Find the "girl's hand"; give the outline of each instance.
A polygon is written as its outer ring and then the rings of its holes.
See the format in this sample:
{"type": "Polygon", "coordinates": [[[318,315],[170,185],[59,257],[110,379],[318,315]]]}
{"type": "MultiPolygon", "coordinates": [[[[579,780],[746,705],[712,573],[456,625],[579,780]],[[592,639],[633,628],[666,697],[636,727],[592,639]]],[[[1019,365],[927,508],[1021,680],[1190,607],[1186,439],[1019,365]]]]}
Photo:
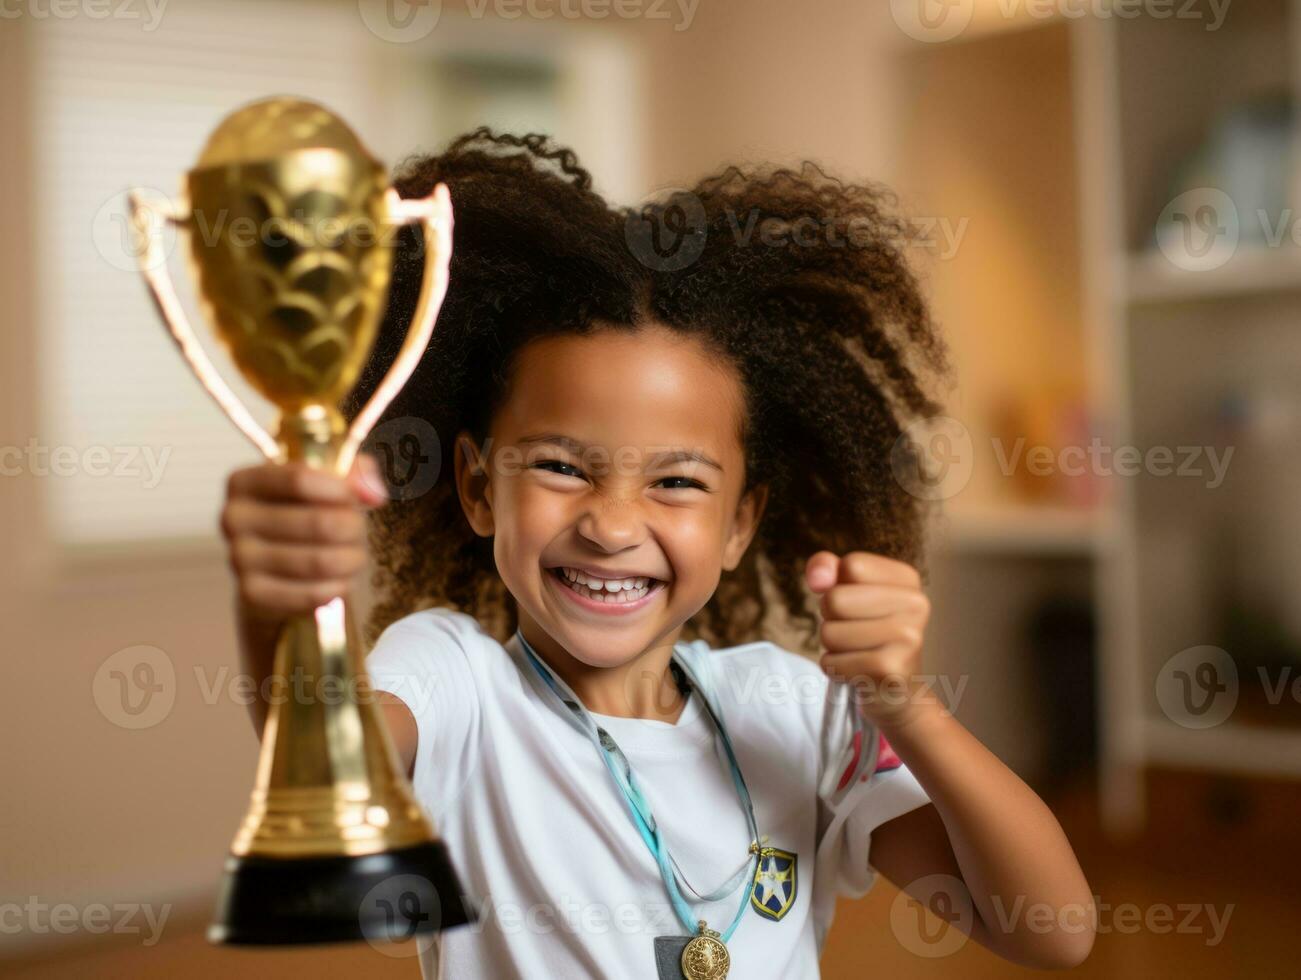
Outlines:
{"type": "Polygon", "coordinates": [[[368,555],[364,510],[380,505],[388,499],[384,481],[373,456],[361,452],[346,478],[296,462],[283,464],[268,462],[234,471],[229,477],[220,526],[227,543],[230,566],[237,582],[239,604],[256,619],[276,621],[295,613],[307,612],[349,591],[355,576],[366,568],[368,555]]]}
{"type": "Polygon", "coordinates": [[[822,594],[820,606],[823,620],[819,636],[827,651],[819,661],[826,674],[856,683],[860,710],[884,732],[904,726],[937,705],[930,686],[919,675],[924,630],[930,614],[930,603],[921,588],[920,574],[910,564],[860,550],[839,557],[829,551],[819,551],[806,564],[806,581],[813,592],[822,594]]]}

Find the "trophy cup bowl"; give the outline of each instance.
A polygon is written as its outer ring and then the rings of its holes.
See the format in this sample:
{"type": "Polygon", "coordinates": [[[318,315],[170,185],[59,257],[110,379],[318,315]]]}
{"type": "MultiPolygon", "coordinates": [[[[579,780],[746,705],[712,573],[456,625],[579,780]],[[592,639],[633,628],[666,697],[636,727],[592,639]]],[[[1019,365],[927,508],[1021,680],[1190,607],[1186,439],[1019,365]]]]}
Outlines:
{"type": "MultiPolygon", "coordinates": [[[[139,190],[129,195],[141,269],[160,314],[187,363],[220,407],[269,460],[294,461],[346,475],[364,438],[409,377],[427,346],[447,287],[452,225],[450,197],[441,183],[427,199],[404,200],[389,186],[385,171],[343,121],[319,103],[277,96],[243,106],[221,121],[185,179],[182,205],[149,199],[139,190]],[[338,409],[369,357],[386,302],[398,227],[418,220],[423,225],[424,277],[414,319],[389,372],[350,425],[338,409]],[[189,233],[188,261],[202,310],[243,378],[279,411],[275,434],[262,428],[213,366],[191,330],[168,275],[159,228],[168,221],[189,233]]],[[[249,809],[231,844],[210,941],[237,944],[289,944],[355,940],[400,940],[466,923],[474,918],[442,841],[417,803],[399,762],[365,670],[356,624],[343,596],[306,613],[288,618],[278,638],[271,680],[280,687],[271,697],[249,809]],[[286,692],[291,676],[309,681],[291,696],[286,692]]]]}

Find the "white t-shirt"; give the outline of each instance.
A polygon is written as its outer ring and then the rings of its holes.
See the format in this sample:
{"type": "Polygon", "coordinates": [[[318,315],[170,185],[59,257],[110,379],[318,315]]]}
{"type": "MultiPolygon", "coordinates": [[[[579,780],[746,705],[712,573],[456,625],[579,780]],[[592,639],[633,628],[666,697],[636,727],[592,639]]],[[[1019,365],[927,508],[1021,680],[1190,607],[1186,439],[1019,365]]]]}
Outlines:
{"type": "MultiPolygon", "coordinates": [[[[438,607],[411,614],[384,629],[366,662],[376,687],[401,697],[413,713],[419,731],[413,778],[416,795],[448,847],[462,885],[480,911],[478,922],[453,928],[420,949],[425,979],[604,978],[658,980],[654,936],[686,936],[654,859],[630,817],[625,800],[593,743],[576,728],[512,635],[504,647],[466,613],[438,607]]],[[[815,662],[763,640],[716,651],[700,640],[678,643],[677,652],[713,693],[753,801],[757,827],[766,844],[794,855],[794,875],[782,855],[766,867],[779,873],[756,892],[727,943],[733,977],[779,976],[789,980],[818,978],[820,949],[831,922],[836,894],[860,897],[876,879],[867,861],[872,829],[930,800],[914,776],[888,749],[833,808],[819,792],[826,766],[843,772],[854,753],[847,701],[828,697],[828,679],[815,662]]],[[[748,861],[749,831],[726,756],[698,693],[693,691],[676,723],[593,714],[628,757],[685,880],[702,896],[716,890],[748,861]]],[[[735,915],[746,882],[721,900],[703,904],[684,892],[695,918],[724,933],[735,915]]]]}

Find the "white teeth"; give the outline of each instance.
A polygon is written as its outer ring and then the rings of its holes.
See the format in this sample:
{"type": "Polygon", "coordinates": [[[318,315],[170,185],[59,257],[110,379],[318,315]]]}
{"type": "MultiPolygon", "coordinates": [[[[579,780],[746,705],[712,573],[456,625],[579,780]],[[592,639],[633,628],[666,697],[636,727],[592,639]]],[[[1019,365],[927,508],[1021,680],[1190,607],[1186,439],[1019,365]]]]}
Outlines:
{"type": "Polygon", "coordinates": [[[621,604],[638,600],[648,594],[651,579],[647,577],[607,580],[596,579],[573,569],[563,567],[559,569],[561,576],[574,590],[591,599],[612,604],[621,604]]]}
{"type": "Polygon", "coordinates": [[[565,578],[572,582],[576,582],[586,586],[594,591],[606,591],[612,593],[628,590],[643,589],[651,579],[644,577],[639,577],[607,580],[596,578],[566,567],[562,567],[561,571],[565,578]]]}

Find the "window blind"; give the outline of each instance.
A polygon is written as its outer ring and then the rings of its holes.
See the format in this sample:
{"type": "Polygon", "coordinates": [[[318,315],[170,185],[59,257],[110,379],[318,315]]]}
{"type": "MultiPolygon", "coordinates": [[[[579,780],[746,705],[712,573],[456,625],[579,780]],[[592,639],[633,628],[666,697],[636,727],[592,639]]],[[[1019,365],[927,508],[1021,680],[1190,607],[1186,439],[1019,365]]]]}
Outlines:
{"type": "MultiPolygon", "coordinates": [[[[42,423],[32,464],[48,473],[45,502],[49,536],[57,546],[125,544],[149,540],[214,536],[226,474],[258,460],[258,455],[212,402],[184,364],[154,309],[131,253],[125,191],[139,185],[174,197],[214,126],[237,105],[273,94],[293,94],[321,101],[342,116],[389,166],[414,149],[433,150],[477,120],[520,131],[549,131],[577,149],[608,193],[629,200],[638,186],[637,71],[623,41],[584,30],[559,34],[547,26],[443,16],[435,32],[418,44],[390,44],[367,30],[355,3],[326,0],[191,0],[168,5],[152,30],[141,20],[53,18],[30,22],[36,210],[40,224],[34,231],[42,423]],[[554,41],[543,50],[530,31],[554,41]],[[618,115],[611,114],[611,98],[622,101],[618,115]]],[[[238,377],[199,312],[185,261],[185,238],[171,236],[168,266],[195,331],[221,372],[266,425],[272,413],[238,377]]]]}
{"type": "MultiPolygon", "coordinates": [[[[322,101],[356,125],[375,120],[367,102],[369,63],[353,9],[333,4],[227,2],[170,4],[152,32],[136,21],[77,18],[32,24],[35,171],[37,176],[37,303],[42,423],[31,465],[47,480],[46,513],[54,540],[73,545],[212,535],[227,472],[259,458],[203,391],[176,351],[151,303],[131,255],[124,190],[132,186],[150,187],[174,197],[215,123],[239,104],[271,94],[293,93],[322,101]]],[[[229,379],[234,376],[194,305],[182,240],[174,240],[168,265],[196,330],[229,379]]],[[[247,388],[237,388],[250,405],[261,406],[247,388]]]]}

